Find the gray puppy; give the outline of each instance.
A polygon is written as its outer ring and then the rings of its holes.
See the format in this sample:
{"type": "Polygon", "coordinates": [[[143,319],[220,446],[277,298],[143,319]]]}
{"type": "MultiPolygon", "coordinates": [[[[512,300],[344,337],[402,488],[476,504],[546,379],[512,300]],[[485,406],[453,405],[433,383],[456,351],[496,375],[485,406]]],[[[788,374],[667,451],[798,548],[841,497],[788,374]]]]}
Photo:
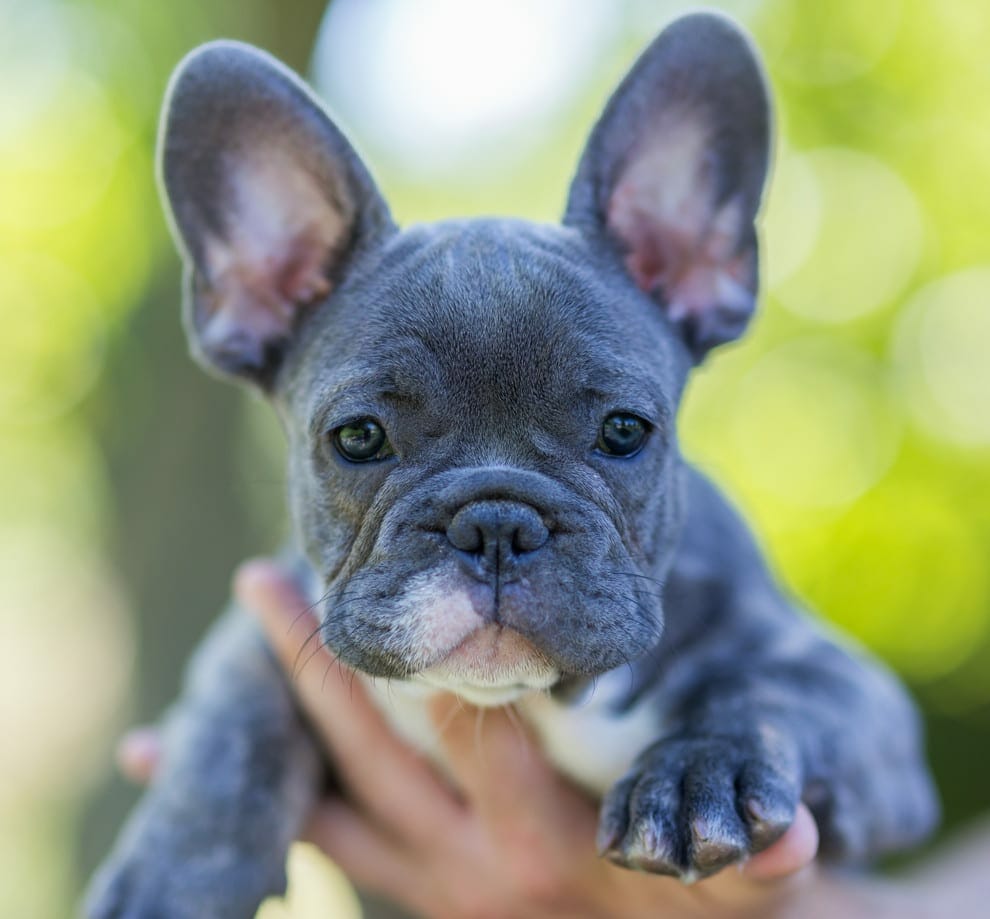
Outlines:
{"type": "MultiPolygon", "coordinates": [[[[195,355],[207,368],[255,385],[268,396],[288,436],[290,501],[299,549],[322,615],[321,639],[374,688],[387,679],[398,729],[430,750],[422,702],[433,690],[451,690],[478,704],[515,703],[559,769],[602,797],[599,850],[621,865],[689,879],[707,875],[769,845],[785,831],[802,799],[818,820],[825,857],[862,859],[914,842],[932,827],[938,809],[923,761],[917,716],[901,688],[881,668],[825,639],[776,588],[747,530],[716,490],[680,457],[674,424],[687,373],[715,346],[741,334],[753,311],[757,288],[756,218],[768,161],[771,117],[765,83],[749,42],[726,19],[704,13],[679,20],[658,36],[618,88],[590,136],[560,227],[491,218],[398,229],[364,166],[314,96],[280,64],[257,50],[228,41],[207,45],[182,62],[169,90],[161,136],[161,174],[176,237],[188,263],[185,324],[195,355]]],[[[91,917],[249,917],[264,897],[284,890],[286,852],[320,786],[323,765],[281,672],[253,621],[234,608],[223,617],[193,661],[182,698],[169,719],[165,762],[93,886],[91,917]]]]}

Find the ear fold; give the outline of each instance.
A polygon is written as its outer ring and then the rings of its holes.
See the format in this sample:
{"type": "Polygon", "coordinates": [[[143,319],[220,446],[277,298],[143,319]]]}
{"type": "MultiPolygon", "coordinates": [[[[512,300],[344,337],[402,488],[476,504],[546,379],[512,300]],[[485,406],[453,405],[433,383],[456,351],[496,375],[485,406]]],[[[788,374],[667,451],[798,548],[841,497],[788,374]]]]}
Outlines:
{"type": "Polygon", "coordinates": [[[742,333],[755,307],[758,267],[757,239],[754,225],[768,164],[770,140],[770,105],[762,72],[748,40],[726,17],[704,12],[682,18],[663,31],[641,57],[609,101],[588,142],[571,189],[564,222],[592,235],[603,235],[616,248],[635,284],[654,298],[680,330],[697,361],[711,348],[742,333]]]}
{"type": "Polygon", "coordinates": [[[284,352],[303,316],[326,297],[358,251],[394,230],[387,207],[354,151],[304,84],[269,55],[239,42],[213,42],[193,52],[178,67],[167,94],[159,143],[160,174],[177,242],[187,257],[188,289],[184,317],[194,354],[210,368],[270,387],[284,352]]]}

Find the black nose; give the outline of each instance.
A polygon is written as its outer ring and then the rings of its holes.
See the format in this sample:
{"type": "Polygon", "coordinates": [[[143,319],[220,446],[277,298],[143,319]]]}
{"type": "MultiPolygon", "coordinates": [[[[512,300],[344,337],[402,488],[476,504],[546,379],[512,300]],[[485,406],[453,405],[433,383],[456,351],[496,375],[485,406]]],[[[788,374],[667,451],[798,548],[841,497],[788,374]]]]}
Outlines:
{"type": "Polygon", "coordinates": [[[507,574],[521,558],[540,549],[548,540],[549,532],[536,510],[527,504],[512,501],[490,500],[473,502],[463,507],[455,514],[446,531],[447,539],[459,552],[473,574],[507,574]]]}

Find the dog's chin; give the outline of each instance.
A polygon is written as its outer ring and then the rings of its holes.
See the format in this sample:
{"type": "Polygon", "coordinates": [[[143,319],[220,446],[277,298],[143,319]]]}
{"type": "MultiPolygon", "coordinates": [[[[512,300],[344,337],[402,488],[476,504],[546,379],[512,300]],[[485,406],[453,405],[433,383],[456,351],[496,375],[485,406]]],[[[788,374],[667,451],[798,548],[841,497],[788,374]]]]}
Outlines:
{"type": "Polygon", "coordinates": [[[547,690],[559,680],[561,674],[549,658],[516,630],[488,622],[476,628],[436,661],[415,674],[412,679],[416,682],[436,690],[455,693],[473,704],[484,706],[494,706],[508,703],[529,692],[547,690]]]}

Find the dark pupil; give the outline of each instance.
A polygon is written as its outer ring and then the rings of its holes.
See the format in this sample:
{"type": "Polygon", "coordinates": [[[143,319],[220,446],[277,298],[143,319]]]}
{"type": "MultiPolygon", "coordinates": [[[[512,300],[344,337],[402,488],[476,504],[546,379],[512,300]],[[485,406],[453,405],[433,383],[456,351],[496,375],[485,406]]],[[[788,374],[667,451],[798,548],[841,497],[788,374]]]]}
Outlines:
{"type": "Polygon", "coordinates": [[[340,451],[348,458],[354,460],[366,460],[375,457],[382,449],[385,443],[385,433],[381,426],[376,422],[370,419],[364,419],[340,428],[337,434],[337,441],[340,451]]]}
{"type": "Polygon", "coordinates": [[[611,454],[623,456],[633,453],[642,445],[645,434],[645,428],[643,422],[634,416],[626,415],[612,415],[604,420],[601,431],[601,441],[605,451],[611,454]]]}

